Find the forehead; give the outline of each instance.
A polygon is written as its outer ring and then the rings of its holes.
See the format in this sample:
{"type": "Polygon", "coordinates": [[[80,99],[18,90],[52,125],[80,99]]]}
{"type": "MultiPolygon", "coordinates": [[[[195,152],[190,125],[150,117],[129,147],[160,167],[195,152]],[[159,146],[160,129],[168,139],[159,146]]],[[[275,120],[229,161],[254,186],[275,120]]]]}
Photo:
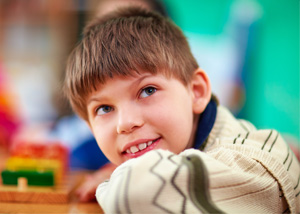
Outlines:
{"type": "Polygon", "coordinates": [[[100,96],[109,93],[114,93],[112,92],[120,93],[120,88],[124,86],[125,87],[132,88],[136,85],[137,85],[144,80],[150,79],[151,80],[152,78],[158,80],[160,77],[167,80],[173,78],[179,80],[183,85],[187,84],[181,79],[171,72],[170,70],[166,69],[158,69],[160,70],[152,71],[143,71],[145,70],[134,71],[132,70],[125,73],[127,74],[114,74],[111,76],[106,76],[106,78],[98,81],[94,79],[93,86],[92,88],[91,85],[88,91],[87,89],[85,96],[85,101],[87,105],[90,101],[92,99],[100,96]]]}
{"type": "Polygon", "coordinates": [[[141,73],[134,72],[130,75],[117,75],[113,77],[109,78],[106,79],[105,82],[98,82],[98,83],[93,91],[87,95],[87,100],[88,104],[94,97],[101,95],[101,94],[112,93],[116,91],[116,93],[120,93],[118,90],[123,87],[133,87],[137,85],[141,82],[146,79],[154,78],[160,75],[156,74],[153,74],[149,72],[145,72],[141,73]]]}
{"type": "Polygon", "coordinates": [[[91,82],[93,82],[93,87],[92,92],[100,90],[101,88],[111,84],[117,81],[127,80],[142,79],[148,77],[160,75],[169,78],[175,75],[172,72],[167,69],[163,69],[147,70],[139,69],[141,70],[128,70],[125,72],[119,72],[121,73],[113,72],[103,72],[106,74],[101,75],[101,78],[96,78],[98,77],[93,76],[91,82]]]}
{"type": "Polygon", "coordinates": [[[153,77],[160,76],[157,74],[153,74],[149,72],[145,72],[141,73],[132,73],[129,75],[117,75],[111,78],[106,79],[106,81],[102,83],[99,83],[98,87],[97,85],[97,91],[99,91],[104,90],[104,89],[113,87],[117,84],[118,85],[122,85],[122,84],[126,85],[127,84],[131,84],[132,86],[146,79],[153,77]]]}
{"type": "Polygon", "coordinates": [[[87,103],[89,103],[93,100],[97,99],[100,97],[104,97],[108,98],[110,95],[123,93],[124,92],[119,90],[126,90],[130,91],[132,89],[135,91],[137,87],[142,87],[140,86],[146,82],[148,83],[146,84],[168,84],[167,80],[175,79],[179,81],[184,85],[178,78],[173,77],[166,75],[162,74],[164,73],[153,74],[149,72],[145,72],[141,73],[136,73],[132,75],[128,76],[125,76],[119,75],[112,78],[107,79],[104,83],[98,83],[97,87],[87,96],[87,103]]]}

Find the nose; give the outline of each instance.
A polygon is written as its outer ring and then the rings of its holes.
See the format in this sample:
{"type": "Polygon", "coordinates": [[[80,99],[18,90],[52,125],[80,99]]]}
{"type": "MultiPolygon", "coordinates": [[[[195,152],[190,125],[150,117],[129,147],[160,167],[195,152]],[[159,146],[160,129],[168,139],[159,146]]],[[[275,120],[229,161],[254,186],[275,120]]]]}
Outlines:
{"type": "Polygon", "coordinates": [[[131,106],[127,105],[125,108],[119,109],[118,114],[118,115],[117,134],[123,134],[130,133],[139,128],[143,126],[144,122],[141,112],[138,108],[131,106]]]}

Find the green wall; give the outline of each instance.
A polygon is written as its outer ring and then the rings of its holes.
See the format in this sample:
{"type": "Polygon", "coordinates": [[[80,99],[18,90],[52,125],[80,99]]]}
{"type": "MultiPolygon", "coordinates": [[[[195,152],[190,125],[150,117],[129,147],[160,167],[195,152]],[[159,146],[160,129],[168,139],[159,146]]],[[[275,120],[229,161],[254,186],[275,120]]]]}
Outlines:
{"type": "MultiPolygon", "coordinates": [[[[255,1],[260,8],[261,15],[255,24],[255,28],[252,33],[251,41],[247,56],[243,75],[246,89],[246,100],[243,108],[238,116],[242,117],[251,121],[259,128],[274,128],[285,134],[289,134],[295,137],[299,143],[300,138],[299,133],[300,127],[299,110],[300,112],[299,102],[299,0],[259,0],[255,1]]],[[[186,32],[193,32],[208,36],[214,37],[223,33],[225,29],[224,27],[229,18],[231,6],[238,1],[251,2],[251,1],[242,0],[164,0],[170,16],[174,21],[178,25],[186,32]]]]}

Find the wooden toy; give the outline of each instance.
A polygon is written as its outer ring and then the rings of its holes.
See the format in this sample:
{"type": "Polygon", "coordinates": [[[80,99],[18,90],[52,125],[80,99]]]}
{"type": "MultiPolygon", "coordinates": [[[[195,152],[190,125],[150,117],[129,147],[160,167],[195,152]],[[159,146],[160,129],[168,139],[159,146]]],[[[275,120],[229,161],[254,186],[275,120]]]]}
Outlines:
{"type": "Polygon", "coordinates": [[[4,185],[18,185],[18,180],[19,178],[23,178],[27,180],[27,184],[29,185],[36,186],[54,186],[54,176],[53,171],[44,172],[34,171],[25,170],[17,171],[3,170],[1,174],[2,178],[2,181],[4,185]]]}
{"type": "Polygon", "coordinates": [[[51,187],[37,186],[32,186],[26,185],[27,179],[20,177],[18,182],[18,186],[12,185],[0,185],[0,201],[5,202],[40,203],[48,203],[52,204],[57,203],[68,203],[70,199],[70,195],[75,186],[75,184],[72,179],[73,175],[67,175],[66,179],[61,183],[51,187]]]}
{"type": "Polygon", "coordinates": [[[28,186],[28,183],[27,178],[21,177],[19,177],[18,180],[17,184],[18,182],[18,190],[21,191],[26,191],[28,186]]]}
{"type": "MultiPolygon", "coordinates": [[[[38,172],[36,174],[37,176],[44,172],[52,172],[52,176],[56,180],[52,182],[58,183],[63,177],[64,175],[64,170],[61,161],[52,159],[47,159],[31,158],[13,157],[9,157],[6,163],[6,170],[11,171],[34,171],[38,172]]],[[[3,179],[3,184],[7,184],[4,181],[3,179]]]]}
{"type": "Polygon", "coordinates": [[[74,183],[67,181],[69,177],[68,162],[69,157],[67,149],[58,143],[46,143],[42,144],[30,143],[20,143],[13,147],[4,167],[1,173],[2,183],[0,186],[0,201],[15,202],[53,203],[68,203],[70,193],[74,186],[74,183]]]}

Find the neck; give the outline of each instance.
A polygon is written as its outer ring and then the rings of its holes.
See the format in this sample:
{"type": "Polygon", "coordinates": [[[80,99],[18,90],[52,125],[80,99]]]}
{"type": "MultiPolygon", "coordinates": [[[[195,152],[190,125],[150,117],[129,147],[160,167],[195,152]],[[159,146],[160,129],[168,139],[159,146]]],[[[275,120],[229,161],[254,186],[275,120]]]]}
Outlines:
{"type": "Polygon", "coordinates": [[[211,100],[202,114],[198,116],[196,125],[194,123],[195,130],[193,130],[195,134],[193,136],[193,141],[191,148],[199,149],[201,147],[208,137],[208,136],[212,129],[215,122],[217,111],[217,104],[212,98],[211,100]]]}
{"type": "Polygon", "coordinates": [[[199,114],[195,115],[194,114],[193,127],[191,133],[191,138],[190,136],[189,143],[187,145],[186,149],[193,148],[194,146],[196,135],[198,124],[200,116],[199,114]]]}

